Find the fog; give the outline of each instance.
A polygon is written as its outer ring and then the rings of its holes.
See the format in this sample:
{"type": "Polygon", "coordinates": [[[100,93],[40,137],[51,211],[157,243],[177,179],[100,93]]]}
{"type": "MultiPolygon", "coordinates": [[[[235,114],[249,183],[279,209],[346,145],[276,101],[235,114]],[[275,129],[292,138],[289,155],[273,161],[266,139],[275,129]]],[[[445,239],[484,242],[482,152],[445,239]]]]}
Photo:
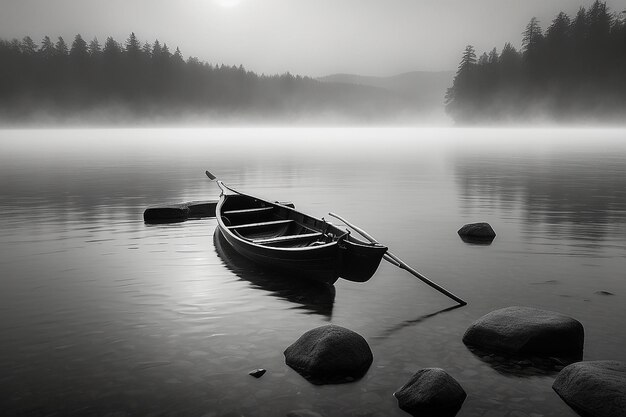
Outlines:
{"type": "Polygon", "coordinates": [[[0,23],[0,126],[97,125],[161,125],[184,124],[233,125],[319,124],[334,125],[433,125],[622,124],[626,117],[626,15],[620,2],[594,2],[574,4],[570,1],[538,2],[453,1],[430,4],[400,0],[383,5],[377,2],[284,2],[279,0],[263,3],[247,0],[194,1],[177,4],[138,1],[131,4],[59,1],[53,3],[34,0],[4,5],[0,23]],[[178,22],[176,34],[171,31],[172,22],[178,22]]]}

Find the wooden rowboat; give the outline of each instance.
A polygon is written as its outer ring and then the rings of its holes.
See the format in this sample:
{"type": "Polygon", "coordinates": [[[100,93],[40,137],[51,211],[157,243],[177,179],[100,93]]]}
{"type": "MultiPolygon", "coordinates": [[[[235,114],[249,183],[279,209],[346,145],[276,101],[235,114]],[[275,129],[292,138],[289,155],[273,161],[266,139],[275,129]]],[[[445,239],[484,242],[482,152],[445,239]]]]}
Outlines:
{"type": "Polygon", "coordinates": [[[219,231],[230,246],[237,252],[256,263],[292,274],[296,277],[312,279],[332,285],[339,277],[358,282],[368,281],[376,271],[387,250],[386,246],[376,243],[366,242],[351,236],[349,232],[341,229],[325,221],[302,213],[291,207],[242,193],[224,185],[222,181],[216,181],[222,192],[216,207],[216,216],[219,231]]]}

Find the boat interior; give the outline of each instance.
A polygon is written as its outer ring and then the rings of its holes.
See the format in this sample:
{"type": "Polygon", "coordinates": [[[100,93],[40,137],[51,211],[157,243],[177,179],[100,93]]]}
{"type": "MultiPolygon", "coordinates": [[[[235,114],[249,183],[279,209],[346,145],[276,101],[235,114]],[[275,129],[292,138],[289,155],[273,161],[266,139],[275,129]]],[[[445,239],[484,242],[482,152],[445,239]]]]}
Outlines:
{"type": "Polygon", "coordinates": [[[241,238],[256,244],[274,247],[292,248],[323,245],[337,239],[330,231],[328,224],[284,206],[267,204],[267,202],[243,195],[233,195],[226,198],[221,210],[221,219],[228,229],[234,234],[241,238]]]}

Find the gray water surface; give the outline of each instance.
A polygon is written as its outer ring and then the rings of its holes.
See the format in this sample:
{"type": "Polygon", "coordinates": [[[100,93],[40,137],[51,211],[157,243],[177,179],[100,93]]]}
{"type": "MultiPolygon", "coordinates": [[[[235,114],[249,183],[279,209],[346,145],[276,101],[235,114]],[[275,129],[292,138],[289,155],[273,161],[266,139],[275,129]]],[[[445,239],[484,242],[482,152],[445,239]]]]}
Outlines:
{"type": "Polygon", "coordinates": [[[470,352],[460,339],[471,321],[496,308],[520,304],[557,311],[579,318],[585,328],[585,360],[626,360],[626,280],[626,130],[561,129],[411,129],[231,128],[225,129],[0,130],[0,386],[3,416],[144,416],[281,416],[294,409],[309,409],[326,416],[404,416],[392,394],[422,367],[442,367],[458,380],[469,394],[458,416],[575,416],[551,389],[555,371],[470,352]],[[330,289],[276,278],[226,251],[216,252],[215,219],[197,219],[178,224],[148,225],[142,221],[143,209],[152,204],[218,198],[218,188],[203,176],[206,168],[236,189],[274,200],[295,202],[298,209],[319,217],[333,211],[366,229],[410,265],[470,302],[466,307],[446,311],[455,303],[386,262],[367,284],[340,280],[330,289]],[[375,361],[363,379],[347,385],[314,386],[284,364],[283,350],[307,330],[330,322],[362,333],[371,345],[375,361]],[[464,223],[488,220],[498,235],[491,245],[466,244],[455,233],[464,223]],[[258,367],[269,371],[258,380],[247,374],[258,367]]]}

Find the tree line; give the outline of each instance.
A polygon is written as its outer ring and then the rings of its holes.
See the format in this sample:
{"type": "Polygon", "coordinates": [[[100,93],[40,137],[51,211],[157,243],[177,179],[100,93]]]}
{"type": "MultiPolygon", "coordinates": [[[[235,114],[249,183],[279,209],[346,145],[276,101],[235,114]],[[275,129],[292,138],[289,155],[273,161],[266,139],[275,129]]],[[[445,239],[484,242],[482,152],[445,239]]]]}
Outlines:
{"type": "Polygon", "coordinates": [[[536,18],[532,18],[523,32],[521,52],[507,42],[500,53],[495,48],[477,57],[474,47],[470,44],[465,48],[452,86],[448,89],[445,98],[447,112],[458,122],[465,123],[536,120],[544,118],[559,121],[596,120],[623,120],[626,115],[626,10],[615,13],[611,12],[604,2],[597,0],[587,9],[581,7],[573,18],[563,12],[559,13],[544,32],[536,18]]]}
{"type": "MultiPolygon", "coordinates": [[[[332,86],[313,79],[287,73],[279,75],[259,75],[241,66],[213,65],[193,57],[184,59],[179,47],[172,51],[167,44],[156,40],[151,43],[143,43],[132,33],[122,44],[109,36],[103,44],[96,38],[88,42],[78,33],[69,45],[61,36],[54,40],[46,35],[38,45],[29,35],[22,39],[0,40],[0,120],[28,120],[43,111],[59,116],[66,114],[78,114],[91,109],[112,108],[126,112],[126,118],[160,115],[173,118],[185,112],[195,112],[199,114],[248,115],[253,113],[262,117],[269,115],[302,113],[310,111],[341,109],[352,115],[367,117],[380,107],[355,86],[332,86]]],[[[389,97],[373,98],[389,101],[389,97]]]]}

